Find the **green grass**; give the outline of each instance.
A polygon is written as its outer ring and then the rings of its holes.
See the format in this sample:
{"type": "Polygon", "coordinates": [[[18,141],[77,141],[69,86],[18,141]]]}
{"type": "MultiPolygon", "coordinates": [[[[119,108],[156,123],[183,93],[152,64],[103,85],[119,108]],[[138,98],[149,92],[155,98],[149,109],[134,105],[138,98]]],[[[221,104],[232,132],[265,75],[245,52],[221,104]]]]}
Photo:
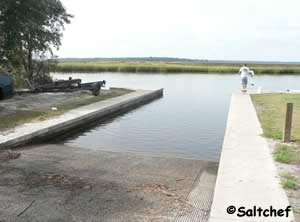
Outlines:
{"type": "MultiPolygon", "coordinates": [[[[224,73],[222,74],[231,73],[238,73],[240,66],[240,64],[235,65],[209,64],[186,62],[187,63],[164,62],[59,62],[57,66],[51,70],[54,72],[119,72],[142,73],[224,73]]],[[[250,65],[251,69],[252,69],[258,74],[300,74],[300,65],[250,65]]]]}
{"type": "Polygon", "coordinates": [[[299,147],[289,145],[279,144],[276,147],[274,154],[274,157],[276,161],[283,163],[289,164],[296,163],[300,162],[300,151],[299,147]]]}
{"type": "Polygon", "coordinates": [[[132,90],[116,88],[112,90],[112,93],[108,94],[100,94],[99,96],[95,96],[85,95],[79,98],[71,99],[60,104],[52,105],[52,107],[56,107],[58,110],[51,110],[51,107],[46,107],[39,109],[35,109],[28,111],[23,111],[19,110],[14,113],[9,115],[1,116],[0,127],[0,131],[5,130],[30,122],[41,121],[57,116],[61,115],[66,112],[70,110],[97,102],[111,98],[119,96],[132,92],[132,90]]]}
{"type": "Polygon", "coordinates": [[[91,104],[97,102],[111,98],[119,96],[132,92],[132,90],[126,89],[117,88],[112,90],[112,93],[108,94],[96,96],[85,98],[71,100],[66,102],[62,104],[58,104],[56,107],[58,108],[58,112],[63,112],[83,106],[91,104]]]}
{"type": "Polygon", "coordinates": [[[275,93],[273,94],[263,94],[251,95],[252,100],[254,104],[262,127],[264,132],[264,136],[270,138],[278,140],[282,139],[285,118],[286,106],[288,102],[294,103],[294,107],[292,127],[292,139],[296,141],[296,142],[300,142],[300,94],[297,94],[275,93]]]}
{"type": "Polygon", "coordinates": [[[294,213],[299,214],[300,214],[300,208],[293,208],[294,213]]]}
{"type": "Polygon", "coordinates": [[[296,177],[286,174],[282,175],[282,185],[284,189],[294,190],[298,190],[299,188],[299,183],[296,177]]]}
{"type": "Polygon", "coordinates": [[[16,111],[15,113],[8,115],[4,116],[1,116],[0,126],[0,130],[3,130],[15,127],[16,126],[21,125],[25,123],[30,122],[35,119],[38,119],[39,117],[44,115],[44,112],[36,111],[16,111]]]}

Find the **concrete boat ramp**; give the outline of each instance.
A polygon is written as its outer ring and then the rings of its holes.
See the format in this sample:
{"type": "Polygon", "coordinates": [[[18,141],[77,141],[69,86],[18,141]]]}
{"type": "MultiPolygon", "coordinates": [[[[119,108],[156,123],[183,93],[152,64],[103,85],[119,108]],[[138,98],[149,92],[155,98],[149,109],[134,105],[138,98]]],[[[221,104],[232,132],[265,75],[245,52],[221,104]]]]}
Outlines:
{"type": "Polygon", "coordinates": [[[21,158],[0,164],[0,221],[10,222],[53,221],[117,222],[138,221],[207,221],[212,197],[217,168],[217,164],[198,160],[155,157],[117,152],[95,151],[79,148],[56,145],[46,145],[24,148],[21,152],[21,158]],[[202,188],[205,192],[203,198],[199,198],[202,193],[202,188]]]}

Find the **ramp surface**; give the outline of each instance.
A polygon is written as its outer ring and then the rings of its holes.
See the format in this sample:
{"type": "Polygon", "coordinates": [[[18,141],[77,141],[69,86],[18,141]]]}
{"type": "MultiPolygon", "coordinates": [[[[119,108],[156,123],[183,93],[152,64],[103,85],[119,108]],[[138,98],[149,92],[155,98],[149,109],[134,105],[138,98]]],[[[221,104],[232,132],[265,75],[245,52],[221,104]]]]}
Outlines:
{"type": "Polygon", "coordinates": [[[10,222],[41,221],[74,221],[101,222],[112,221],[116,222],[127,221],[155,221],[159,222],[170,221],[206,221],[210,205],[217,168],[217,163],[188,159],[144,156],[130,153],[95,151],[79,148],[55,145],[45,145],[22,150],[21,155],[18,159],[0,163],[0,221],[10,222]],[[206,220],[200,218],[205,216],[206,220]]]}

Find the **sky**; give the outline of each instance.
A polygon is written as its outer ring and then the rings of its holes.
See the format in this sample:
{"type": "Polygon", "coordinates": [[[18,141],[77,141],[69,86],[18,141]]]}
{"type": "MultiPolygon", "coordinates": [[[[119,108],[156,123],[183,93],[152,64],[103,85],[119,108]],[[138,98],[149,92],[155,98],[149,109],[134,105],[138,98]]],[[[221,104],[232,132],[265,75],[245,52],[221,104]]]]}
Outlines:
{"type": "Polygon", "coordinates": [[[61,48],[56,54],[60,57],[78,57],[82,58],[89,57],[172,57],[216,60],[246,60],[269,61],[300,61],[300,0],[188,0],[87,0],[83,1],[77,0],[61,0],[68,13],[74,15],[71,24],[66,26],[61,48]]]}

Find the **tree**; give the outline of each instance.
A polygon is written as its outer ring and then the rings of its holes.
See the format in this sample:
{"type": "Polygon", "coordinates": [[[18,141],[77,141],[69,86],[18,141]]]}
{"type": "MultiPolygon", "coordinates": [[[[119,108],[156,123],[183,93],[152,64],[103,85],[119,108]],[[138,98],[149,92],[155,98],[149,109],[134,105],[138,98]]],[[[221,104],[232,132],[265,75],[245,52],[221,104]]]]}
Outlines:
{"type": "Polygon", "coordinates": [[[0,0],[0,59],[4,57],[7,58],[10,63],[14,68],[21,67],[24,71],[27,78],[32,79],[42,71],[46,55],[53,55],[53,49],[60,49],[62,34],[64,30],[64,25],[70,23],[71,15],[67,13],[60,0],[0,0]]]}

